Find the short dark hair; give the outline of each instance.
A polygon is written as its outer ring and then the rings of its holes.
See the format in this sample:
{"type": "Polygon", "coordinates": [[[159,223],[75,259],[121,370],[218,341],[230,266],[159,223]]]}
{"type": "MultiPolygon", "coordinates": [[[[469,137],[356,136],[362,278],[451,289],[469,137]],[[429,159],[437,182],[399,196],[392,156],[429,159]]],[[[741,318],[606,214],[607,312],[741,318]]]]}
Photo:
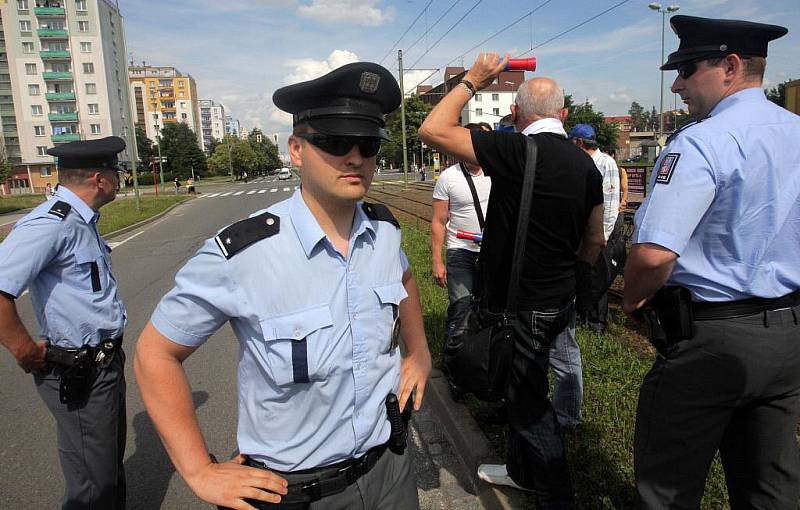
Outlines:
{"type": "Polygon", "coordinates": [[[491,126],[487,123],[482,122],[478,123],[469,123],[463,126],[465,128],[471,131],[492,131],[491,126]]]}
{"type": "MultiPolygon", "coordinates": [[[[756,78],[763,81],[766,65],[766,57],[755,57],[739,56],[743,61],[744,74],[749,78],[756,78]]],[[[711,58],[708,61],[710,66],[718,66],[728,55],[711,58]]]]}
{"type": "Polygon", "coordinates": [[[108,172],[112,172],[117,175],[116,170],[112,168],[81,168],[77,169],[71,168],[60,168],[58,170],[58,181],[60,184],[73,185],[82,185],[96,173],[108,172]]]}

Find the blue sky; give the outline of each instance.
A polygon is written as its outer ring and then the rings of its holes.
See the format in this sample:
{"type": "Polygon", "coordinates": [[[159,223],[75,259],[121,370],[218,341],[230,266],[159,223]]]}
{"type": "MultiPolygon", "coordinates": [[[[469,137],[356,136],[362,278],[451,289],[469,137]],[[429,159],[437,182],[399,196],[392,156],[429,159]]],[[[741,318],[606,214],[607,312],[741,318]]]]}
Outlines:
{"type": "MultiPolygon", "coordinates": [[[[553,77],[577,101],[588,100],[607,115],[625,115],[632,101],[658,108],[662,15],[649,9],[647,0],[630,0],[576,29],[549,42],[552,38],[623,1],[613,0],[343,0],[119,0],[124,18],[129,52],[135,61],[156,65],[172,65],[197,79],[200,98],[221,101],[246,128],[259,127],[268,134],[279,133],[283,141],[291,123],[290,117],[275,109],[271,101],[273,91],[286,84],[316,77],[355,59],[379,62],[397,74],[397,48],[403,49],[405,67],[414,66],[405,76],[406,90],[437,69],[449,64],[469,67],[479,51],[533,55],[539,59],[537,75],[553,77]],[[487,42],[482,42],[533,9],[537,11],[487,42]]],[[[800,75],[800,0],[678,0],[679,14],[738,19],[780,24],[789,28],[789,35],[770,44],[766,82],[767,87],[800,75]]],[[[666,17],[665,54],[675,50],[678,44],[666,17]]],[[[676,73],[665,72],[665,109],[674,105],[674,96],[667,90],[676,73]]],[[[427,83],[436,84],[442,80],[439,71],[427,83]]]]}

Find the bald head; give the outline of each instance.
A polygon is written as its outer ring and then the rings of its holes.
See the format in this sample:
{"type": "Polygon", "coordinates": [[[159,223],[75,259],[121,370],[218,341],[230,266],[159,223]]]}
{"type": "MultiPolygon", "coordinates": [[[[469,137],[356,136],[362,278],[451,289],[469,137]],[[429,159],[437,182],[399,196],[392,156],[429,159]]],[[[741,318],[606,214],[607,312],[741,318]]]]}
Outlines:
{"type": "Polygon", "coordinates": [[[564,107],[564,95],[562,90],[554,80],[543,77],[538,77],[529,80],[522,84],[518,90],[516,98],[516,113],[515,124],[518,131],[522,131],[529,125],[537,120],[544,118],[555,118],[561,120],[561,113],[564,107]]]}

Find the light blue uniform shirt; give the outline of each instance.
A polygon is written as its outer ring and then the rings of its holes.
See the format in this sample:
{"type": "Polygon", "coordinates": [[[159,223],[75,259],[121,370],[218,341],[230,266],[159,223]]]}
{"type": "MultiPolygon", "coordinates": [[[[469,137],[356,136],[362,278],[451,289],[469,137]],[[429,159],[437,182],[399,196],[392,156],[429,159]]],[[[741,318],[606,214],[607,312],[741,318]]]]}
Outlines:
{"type": "Polygon", "coordinates": [[[769,298],[783,296],[800,288],[800,138],[800,117],[768,101],[760,88],[749,88],[729,96],[718,103],[708,118],[683,130],[666,146],[653,169],[647,198],[636,214],[634,243],[654,243],[675,252],[679,257],[667,284],[687,286],[696,301],[733,301],[755,296],[769,298]]]}
{"type": "Polygon", "coordinates": [[[370,220],[358,205],[349,242],[349,258],[345,258],[333,247],[297,190],[292,197],[265,210],[280,218],[280,233],[256,242],[226,260],[214,239],[207,240],[194,257],[176,274],[176,286],[162,299],[151,319],[157,330],[180,346],[200,346],[228,320],[240,342],[238,373],[239,395],[238,447],[241,452],[280,471],[300,470],[327,465],[362,454],[388,440],[390,433],[384,402],[389,392],[398,392],[400,355],[397,349],[389,350],[392,326],[402,300],[407,296],[401,277],[409,264],[400,247],[400,231],[390,222],[370,220]],[[307,373],[308,382],[295,382],[298,373],[307,373]]]}
{"type": "Polygon", "coordinates": [[[117,338],[122,335],[127,321],[125,308],[118,294],[116,281],[112,273],[111,249],[100,236],[96,224],[100,215],[62,184],[53,198],[40,205],[19,221],[0,247],[0,290],[17,298],[29,287],[34,312],[40,328],[40,337],[47,339],[53,344],[65,348],[76,348],[86,344],[95,346],[105,339],[117,338]],[[64,219],[49,212],[57,201],[67,202],[72,208],[64,219]],[[99,291],[93,287],[93,265],[95,269],[95,284],[99,283],[99,291]]]}

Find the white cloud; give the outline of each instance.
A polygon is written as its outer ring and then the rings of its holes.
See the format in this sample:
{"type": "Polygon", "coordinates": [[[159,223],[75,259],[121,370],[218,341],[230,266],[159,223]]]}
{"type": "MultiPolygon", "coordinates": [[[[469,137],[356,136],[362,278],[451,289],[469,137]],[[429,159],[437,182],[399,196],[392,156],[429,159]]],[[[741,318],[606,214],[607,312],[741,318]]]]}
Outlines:
{"type": "Polygon", "coordinates": [[[634,100],[632,96],[628,93],[627,88],[623,87],[615,91],[608,96],[609,101],[616,103],[622,103],[629,104],[634,100]]]}
{"type": "Polygon", "coordinates": [[[403,85],[405,89],[406,94],[411,94],[416,93],[416,85],[431,84],[441,81],[440,73],[436,72],[432,73],[432,70],[426,70],[422,69],[418,70],[404,71],[404,81],[403,85]]]}
{"type": "Polygon", "coordinates": [[[317,78],[333,70],[351,62],[355,62],[359,60],[358,56],[352,51],[335,49],[324,61],[318,61],[311,59],[294,59],[287,61],[286,67],[294,68],[293,72],[288,73],[284,81],[288,84],[296,83],[317,78]]]}
{"type": "Polygon", "coordinates": [[[382,25],[393,20],[395,12],[394,8],[390,7],[383,9],[377,6],[378,0],[312,0],[310,5],[303,4],[298,6],[297,11],[298,15],[310,18],[323,23],[347,23],[368,26],[377,26],[382,25]]]}

